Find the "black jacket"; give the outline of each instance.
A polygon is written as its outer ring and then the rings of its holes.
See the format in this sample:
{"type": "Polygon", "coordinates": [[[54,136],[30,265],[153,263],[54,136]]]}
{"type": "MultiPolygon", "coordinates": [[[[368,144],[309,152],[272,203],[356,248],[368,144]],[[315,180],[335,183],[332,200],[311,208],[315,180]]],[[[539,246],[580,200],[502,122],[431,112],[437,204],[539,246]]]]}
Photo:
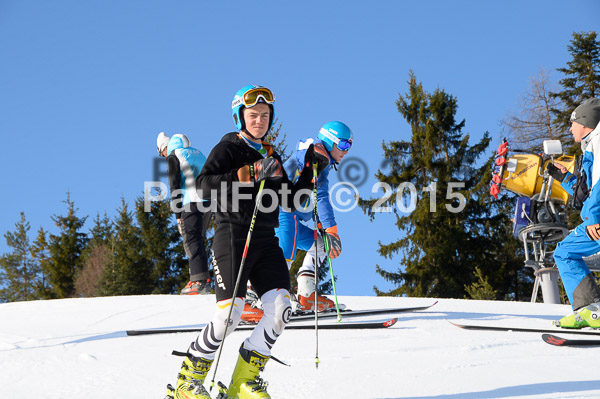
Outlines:
{"type": "MultiPolygon", "coordinates": [[[[260,153],[247,145],[237,132],[226,134],[210,153],[202,170],[196,181],[196,186],[201,197],[206,200],[211,200],[215,217],[215,223],[230,223],[243,226],[250,226],[259,187],[259,183],[240,183],[237,174],[239,168],[264,158],[260,153]]],[[[291,182],[285,173],[282,180],[266,180],[264,190],[269,192],[262,196],[262,208],[269,212],[259,210],[255,223],[254,229],[274,229],[278,224],[279,205],[284,206],[289,212],[294,210],[294,197],[297,193],[300,197],[295,201],[299,206],[312,193],[312,171],[305,167],[295,185],[291,182]],[[301,189],[307,190],[298,194],[301,189]]],[[[263,142],[264,147],[272,157],[276,158],[283,165],[281,158],[273,149],[271,145],[263,142]]]]}
{"type": "MultiPolygon", "coordinates": [[[[180,189],[181,185],[181,172],[180,163],[178,159],[174,153],[171,153],[167,158],[167,170],[170,189],[171,198],[171,202],[174,203],[181,204],[182,199],[183,195],[180,189]]],[[[181,219],[181,210],[174,210],[177,219],[181,219]]]]}

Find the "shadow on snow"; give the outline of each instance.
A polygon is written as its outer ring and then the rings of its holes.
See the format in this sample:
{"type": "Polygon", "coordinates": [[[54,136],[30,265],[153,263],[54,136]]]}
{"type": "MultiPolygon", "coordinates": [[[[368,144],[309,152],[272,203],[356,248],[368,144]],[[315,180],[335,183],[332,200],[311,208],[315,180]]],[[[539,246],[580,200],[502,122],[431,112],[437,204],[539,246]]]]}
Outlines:
{"type": "Polygon", "coordinates": [[[402,397],[398,397],[393,399],[491,399],[530,396],[545,394],[582,392],[589,391],[600,390],[600,381],[595,380],[589,381],[574,381],[541,383],[504,387],[486,391],[468,392],[430,396],[402,397]]]}

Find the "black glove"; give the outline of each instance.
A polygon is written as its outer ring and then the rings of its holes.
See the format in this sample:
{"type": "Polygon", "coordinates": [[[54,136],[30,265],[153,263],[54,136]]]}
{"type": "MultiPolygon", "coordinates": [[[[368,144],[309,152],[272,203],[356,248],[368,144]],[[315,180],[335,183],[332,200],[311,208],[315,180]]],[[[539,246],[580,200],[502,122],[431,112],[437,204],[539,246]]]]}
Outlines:
{"type": "Polygon", "coordinates": [[[547,171],[549,175],[553,177],[556,181],[562,182],[567,174],[564,173],[557,167],[552,163],[548,163],[547,167],[547,171]]]}
{"type": "Polygon", "coordinates": [[[312,164],[317,163],[317,173],[319,173],[325,169],[330,163],[330,159],[328,154],[325,148],[321,142],[316,144],[311,144],[305,153],[305,166],[312,168],[312,164]]]}
{"type": "Polygon", "coordinates": [[[237,173],[239,181],[248,183],[251,182],[259,182],[265,179],[272,179],[274,180],[283,178],[283,169],[281,164],[276,158],[265,158],[252,164],[246,165],[239,169],[237,173]]]}

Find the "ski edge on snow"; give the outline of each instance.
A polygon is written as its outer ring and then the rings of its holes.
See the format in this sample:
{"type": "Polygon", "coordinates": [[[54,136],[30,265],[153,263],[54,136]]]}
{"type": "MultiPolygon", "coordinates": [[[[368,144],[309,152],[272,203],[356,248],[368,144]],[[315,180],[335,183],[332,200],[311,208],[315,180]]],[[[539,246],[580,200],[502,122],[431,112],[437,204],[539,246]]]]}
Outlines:
{"type": "MultiPolygon", "coordinates": [[[[323,324],[318,325],[318,330],[339,329],[368,329],[387,328],[395,325],[399,318],[393,318],[383,321],[374,321],[370,322],[323,324]]],[[[135,330],[127,330],[126,333],[129,336],[149,335],[158,334],[177,333],[198,332],[202,331],[202,328],[184,328],[180,329],[157,329],[135,330]]],[[[314,329],[315,325],[310,324],[306,325],[290,325],[286,326],[286,330],[314,329]]],[[[255,328],[255,325],[243,325],[237,327],[235,331],[251,330],[255,328]]]]}
{"type": "MultiPolygon", "coordinates": [[[[347,317],[369,316],[373,315],[402,313],[419,311],[428,309],[439,303],[436,301],[431,304],[425,306],[403,307],[393,308],[357,310],[348,310],[340,312],[342,318],[347,317]]],[[[311,319],[314,319],[314,312],[309,313],[296,316],[292,316],[291,322],[300,321],[311,319]]],[[[337,317],[337,312],[333,311],[323,313],[319,313],[319,319],[330,318],[337,317]]]]}
{"type": "MultiPolygon", "coordinates": [[[[366,329],[387,328],[392,326],[396,324],[399,318],[393,318],[383,321],[356,322],[348,323],[340,323],[318,324],[318,330],[327,329],[366,329]]],[[[298,325],[295,324],[293,325],[288,324],[285,329],[313,329],[315,328],[314,324],[298,325]]],[[[255,325],[246,325],[240,326],[235,330],[250,330],[254,329],[255,325]]]]}
{"type": "MultiPolygon", "coordinates": [[[[349,310],[342,313],[342,318],[364,316],[369,316],[383,314],[388,314],[412,312],[429,309],[438,303],[438,300],[429,305],[423,306],[406,307],[364,310],[349,310]]],[[[184,332],[200,332],[205,326],[197,328],[175,328],[153,329],[147,329],[127,330],[126,334],[130,336],[173,333],[184,332]]],[[[285,329],[304,329],[307,327],[301,326],[297,326],[295,322],[300,321],[310,320],[314,319],[314,312],[313,314],[303,315],[292,317],[291,322],[285,329]]],[[[332,318],[337,317],[336,311],[323,314],[319,314],[319,319],[332,318]]],[[[254,328],[256,324],[239,325],[237,330],[249,330],[254,328]]],[[[319,324],[319,329],[327,329],[333,327],[325,327],[329,324],[319,324]]],[[[380,328],[378,327],[363,327],[366,328],[380,328]]],[[[397,317],[394,322],[394,325],[397,320],[397,317]]],[[[350,325],[350,323],[345,324],[342,325],[350,325]]],[[[314,324],[310,327],[314,328],[314,324]]]]}
{"type": "Polygon", "coordinates": [[[456,323],[447,319],[444,319],[451,324],[459,328],[467,330],[476,330],[499,331],[505,331],[539,333],[556,334],[554,333],[600,336],[600,331],[586,330],[571,330],[556,327],[556,328],[549,327],[537,328],[506,326],[492,325],[470,324],[464,324],[456,323]]]}

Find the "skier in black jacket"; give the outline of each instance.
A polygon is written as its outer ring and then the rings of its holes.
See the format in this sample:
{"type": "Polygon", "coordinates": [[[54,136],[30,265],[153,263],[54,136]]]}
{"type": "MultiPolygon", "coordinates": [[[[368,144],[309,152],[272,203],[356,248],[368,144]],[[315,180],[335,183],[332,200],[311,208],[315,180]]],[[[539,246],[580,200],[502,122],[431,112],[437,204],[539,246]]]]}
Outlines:
{"type": "MultiPolygon", "coordinates": [[[[211,200],[215,217],[216,229],[213,244],[214,257],[213,262],[217,308],[212,320],[191,344],[181,369],[174,397],[211,398],[202,385],[225,335],[225,326],[233,301],[233,308],[226,333],[233,331],[238,324],[244,307],[247,281],[251,282],[263,305],[264,316],[240,348],[239,355],[227,393],[229,398],[270,398],[259,375],[271,355],[271,349],[289,321],[291,314],[291,288],[287,264],[274,230],[278,223],[278,205],[292,211],[310,196],[312,191],[312,167],[305,167],[296,183],[291,182],[283,169],[281,159],[271,146],[262,140],[272,127],[274,116],[274,96],[268,88],[252,85],[239,89],[232,103],[233,117],[239,132],[226,134],[210,153],[197,181],[197,186],[205,200],[211,200]],[[237,278],[259,190],[259,184],[263,179],[265,184],[246,257],[238,290],[233,292],[237,278]]],[[[305,164],[313,164],[314,151],[307,151],[308,155],[305,164]]]]}

